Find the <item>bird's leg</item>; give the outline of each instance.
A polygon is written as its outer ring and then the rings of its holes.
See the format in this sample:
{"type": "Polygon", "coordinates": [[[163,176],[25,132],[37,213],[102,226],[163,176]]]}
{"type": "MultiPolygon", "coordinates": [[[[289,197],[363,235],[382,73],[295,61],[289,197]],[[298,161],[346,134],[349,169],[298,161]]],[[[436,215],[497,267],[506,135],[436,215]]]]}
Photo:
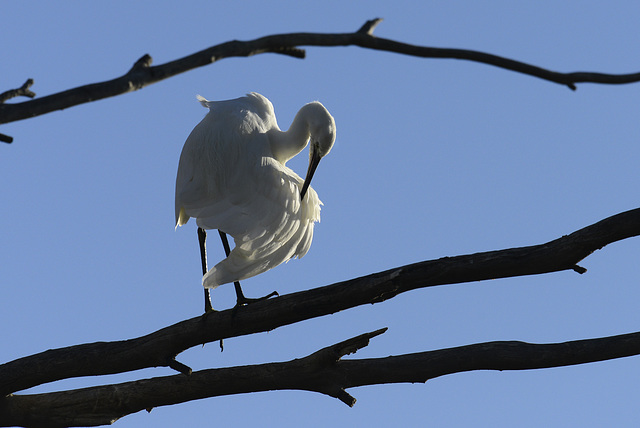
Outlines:
{"type": "MultiPolygon", "coordinates": [[[[207,273],[208,269],[207,268],[206,242],[206,231],[198,226],[197,231],[198,235],[202,266],[203,276],[207,273]]],[[[205,314],[214,311],[211,304],[210,295],[210,290],[207,288],[204,289],[205,307],[205,314]]]]}
{"type": "MultiPolygon", "coordinates": [[[[249,298],[245,297],[241,288],[239,281],[235,281],[234,283],[237,299],[236,307],[247,305],[253,303],[264,300],[274,296],[278,296],[278,293],[275,291],[265,296],[258,298],[249,298]]],[[[230,248],[228,240],[226,233],[219,230],[219,232],[222,242],[226,256],[228,257],[230,253],[230,248]]]]}
{"type": "MultiPolygon", "coordinates": [[[[207,273],[208,269],[207,268],[206,245],[206,231],[203,229],[198,227],[197,230],[201,255],[202,268],[203,272],[203,276],[207,273]]],[[[212,307],[210,296],[210,290],[207,288],[204,289],[205,307],[205,312],[203,316],[216,311],[212,307]]],[[[220,343],[219,341],[221,352],[224,348],[223,339],[220,339],[220,343]]]]}

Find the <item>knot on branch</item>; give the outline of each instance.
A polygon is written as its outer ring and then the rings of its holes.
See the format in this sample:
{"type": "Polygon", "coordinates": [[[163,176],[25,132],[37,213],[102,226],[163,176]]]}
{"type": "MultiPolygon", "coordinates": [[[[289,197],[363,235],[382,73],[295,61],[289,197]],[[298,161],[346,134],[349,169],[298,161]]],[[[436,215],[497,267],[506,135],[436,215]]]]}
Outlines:
{"type": "Polygon", "coordinates": [[[332,369],[343,356],[354,353],[358,350],[367,346],[371,338],[382,334],[387,331],[386,327],[375,331],[360,335],[322,349],[302,359],[306,364],[319,374],[318,381],[315,388],[318,392],[323,393],[338,399],[344,403],[351,407],[355,404],[356,399],[345,391],[344,386],[339,384],[335,377],[327,376],[327,368],[332,369]]]}
{"type": "Polygon", "coordinates": [[[147,77],[149,68],[152,63],[152,58],[149,54],[145,54],[135,62],[131,69],[122,77],[127,80],[129,90],[132,91],[138,90],[145,86],[145,81],[147,77]]]}
{"type": "Polygon", "coordinates": [[[367,35],[372,36],[374,31],[378,24],[379,24],[384,20],[381,18],[374,18],[376,19],[369,20],[358,30],[355,32],[358,34],[363,34],[367,35]]]}
{"type": "Polygon", "coordinates": [[[131,69],[130,69],[128,73],[130,73],[134,72],[147,68],[151,66],[153,60],[151,56],[149,54],[145,54],[135,62],[131,69]]]}

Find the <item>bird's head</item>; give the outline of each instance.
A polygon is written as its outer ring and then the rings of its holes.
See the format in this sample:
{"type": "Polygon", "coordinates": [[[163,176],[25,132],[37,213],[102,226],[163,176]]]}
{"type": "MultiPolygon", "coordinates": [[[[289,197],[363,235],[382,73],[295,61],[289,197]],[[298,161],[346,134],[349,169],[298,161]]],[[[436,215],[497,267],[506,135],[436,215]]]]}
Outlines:
{"type": "Polygon", "coordinates": [[[313,102],[306,105],[304,108],[308,109],[308,123],[310,135],[310,141],[309,164],[306,176],[301,191],[301,199],[303,199],[320,160],[330,152],[334,144],[336,137],[336,129],[335,120],[324,106],[318,102],[313,102]]]}

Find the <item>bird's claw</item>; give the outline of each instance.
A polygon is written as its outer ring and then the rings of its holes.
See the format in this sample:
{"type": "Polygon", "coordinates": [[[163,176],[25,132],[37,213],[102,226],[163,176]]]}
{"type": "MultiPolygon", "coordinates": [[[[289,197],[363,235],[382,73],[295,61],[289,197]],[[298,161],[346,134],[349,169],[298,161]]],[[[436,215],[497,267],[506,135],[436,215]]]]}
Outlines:
{"type": "Polygon", "coordinates": [[[237,296],[237,301],[235,307],[236,308],[254,303],[268,299],[275,296],[279,296],[278,291],[274,291],[269,294],[265,296],[257,298],[248,298],[243,295],[241,295],[237,296]]]}
{"type": "Polygon", "coordinates": [[[209,307],[205,307],[205,310],[202,316],[205,317],[213,313],[219,312],[218,310],[214,309],[210,306],[209,307]]]}

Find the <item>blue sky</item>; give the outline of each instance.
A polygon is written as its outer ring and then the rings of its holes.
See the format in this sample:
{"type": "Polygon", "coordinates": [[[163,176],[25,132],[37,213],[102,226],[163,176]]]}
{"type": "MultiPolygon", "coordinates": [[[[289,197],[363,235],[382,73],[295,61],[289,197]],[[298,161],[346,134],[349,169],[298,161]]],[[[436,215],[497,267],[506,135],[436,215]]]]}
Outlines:
{"type": "MultiPolygon", "coordinates": [[[[0,214],[0,276],[4,293],[0,305],[0,362],[49,349],[82,343],[136,337],[202,313],[202,296],[197,239],[193,222],[174,232],[174,183],[179,154],[187,135],[206,113],[194,96],[228,100],[256,90],[273,101],[281,128],[287,128],[300,105],[319,99],[335,117],[338,135],[335,147],[319,167],[313,184],[325,205],[308,255],[243,283],[246,295],[258,296],[276,289],[283,295],[423,260],[546,242],[614,214],[638,207],[640,85],[613,86],[581,84],[575,93],[562,86],[480,64],[450,60],[427,60],[351,47],[308,48],[305,61],[274,55],[227,59],[128,94],[0,127],[16,141],[0,147],[3,210],[0,214]]],[[[147,52],[157,65],[222,42],[288,32],[350,32],[375,16],[385,18],[374,34],[414,44],[482,50],[559,71],[638,72],[640,5],[628,0],[605,5],[596,1],[478,2],[323,2],[181,2],[4,2],[2,6],[4,36],[0,91],[20,86],[28,78],[35,79],[34,91],[40,96],[119,76],[147,52]]],[[[360,333],[390,327],[352,358],[380,357],[495,340],[519,340],[544,343],[627,333],[639,330],[637,272],[639,240],[632,239],[608,246],[580,263],[589,270],[585,275],[568,272],[415,290],[380,304],[365,306],[254,336],[228,339],[223,354],[215,343],[189,350],[178,358],[195,370],[293,359],[360,333]]],[[[421,384],[374,386],[349,390],[358,400],[354,409],[326,396],[298,391],[273,392],[208,399],[126,416],[117,427],[149,426],[330,426],[629,426],[637,420],[639,360],[634,357],[574,367],[515,372],[478,372],[450,375],[421,384]]],[[[161,368],[115,376],[67,380],[32,390],[49,391],[170,374],[171,369],[161,368]]],[[[215,308],[233,306],[233,287],[223,286],[213,292],[215,308]]],[[[288,164],[302,175],[308,159],[305,153],[288,164]]],[[[224,256],[213,239],[209,248],[210,265],[224,256]]]]}

